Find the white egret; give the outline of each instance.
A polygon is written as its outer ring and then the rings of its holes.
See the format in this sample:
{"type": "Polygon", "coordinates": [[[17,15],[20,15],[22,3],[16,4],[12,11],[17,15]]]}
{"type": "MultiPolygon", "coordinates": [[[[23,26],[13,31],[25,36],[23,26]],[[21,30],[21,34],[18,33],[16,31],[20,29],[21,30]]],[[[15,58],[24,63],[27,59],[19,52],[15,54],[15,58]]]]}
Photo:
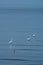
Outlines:
{"type": "Polygon", "coordinates": [[[15,46],[12,38],[8,43],[10,44],[9,47],[10,49],[14,51],[15,54],[15,46]]]}
{"type": "Polygon", "coordinates": [[[31,35],[34,37],[37,35],[35,34],[31,35]]]}
{"type": "Polygon", "coordinates": [[[31,37],[27,37],[27,41],[30,41],[31,39],[31,37]]]}
{"type": "Polygon", "coordinates": [[[12,44],[13,43],[13,39],[12,38],[9,42],[9,44],[12,44]]]}
{"type": "Polygon", "coordinates": [[[35,32],[32,36],[32,37],[34,40],[36,36],[35,32]]]}

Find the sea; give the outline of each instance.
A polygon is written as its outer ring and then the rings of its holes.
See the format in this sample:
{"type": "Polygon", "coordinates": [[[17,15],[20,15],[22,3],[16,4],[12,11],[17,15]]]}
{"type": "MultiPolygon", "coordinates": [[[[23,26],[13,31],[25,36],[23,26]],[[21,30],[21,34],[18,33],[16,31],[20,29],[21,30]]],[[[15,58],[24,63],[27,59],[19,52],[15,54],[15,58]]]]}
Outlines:
{"type": "Polygon", "coordinates": [[[43,8],[0,8],[0,65],[43,65],[43,8]],[[12,44],[13,43],[14,44],[12,48],[10,48],[10,46],[9,42],[12,38],[13,40],[12,44]],[[32,38],[29,40],[27,40],[28,37],[32,38]],[[35,34],[35,36],[32,35],[35,34]],[[14,47],[15,45],[15,49],[14,47]]]}

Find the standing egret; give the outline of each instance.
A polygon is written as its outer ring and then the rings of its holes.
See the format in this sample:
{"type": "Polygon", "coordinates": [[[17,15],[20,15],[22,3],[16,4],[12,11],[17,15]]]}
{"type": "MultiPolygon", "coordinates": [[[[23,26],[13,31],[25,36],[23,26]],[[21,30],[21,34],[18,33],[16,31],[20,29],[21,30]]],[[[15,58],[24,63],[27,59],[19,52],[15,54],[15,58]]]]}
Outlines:
{"type": "Polygon", "coordinates": [[[10,49],[14,51],[15,54],[15,46],[13,41],[12,38],[9,42],[10,45],[9,46],[10,49]]]}
{"type": "Polygon", "coordinates": [[[9,48],[12,49],[13,40],[12,39],[8,42],[9,44],[9,48]]]}
{"type": "Polygon", "coordinates": [[[13,43],[13,39],[12,38],[9,42],[9,44],[12,44],[13,43]]]}
{"type": "Polygon", "coordinates": [[[15,47],[17,46],[13,45],[12,48],[15,55],[15,49],[16,51],[15,47]]]}

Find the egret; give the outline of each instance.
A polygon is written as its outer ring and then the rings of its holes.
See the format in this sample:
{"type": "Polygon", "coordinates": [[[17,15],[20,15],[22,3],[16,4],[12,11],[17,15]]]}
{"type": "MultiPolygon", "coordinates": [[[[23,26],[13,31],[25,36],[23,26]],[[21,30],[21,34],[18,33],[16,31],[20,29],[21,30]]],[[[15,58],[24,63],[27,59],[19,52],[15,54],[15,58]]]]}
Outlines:
{"type": "Polygon", "coordinates": [[[31,35],[34,37],[37,35],[35,34],[31,35]]]}
{"type": "Polygon", "coordinates": [[[15,46],[12,39],[9,41],[10,46],[9,44],[9,48],[14,51],[15,54],[15,46]]]}
{"type": "Polygon", "coordinates": [[[13,43],[13,39],[12,38],[9,42],[9,44],[12,44],[13,43]]]}
{"type": "Polygon", "coordinates": [[[36,36],[35,32],[32,36],[32,37],[34,40],[36,36]]]}
{"type": "Polygon", "coordinates": [[[30,41],[31,39],[31,37],[29,37],[28,36],[27,41],[30,41]]]}

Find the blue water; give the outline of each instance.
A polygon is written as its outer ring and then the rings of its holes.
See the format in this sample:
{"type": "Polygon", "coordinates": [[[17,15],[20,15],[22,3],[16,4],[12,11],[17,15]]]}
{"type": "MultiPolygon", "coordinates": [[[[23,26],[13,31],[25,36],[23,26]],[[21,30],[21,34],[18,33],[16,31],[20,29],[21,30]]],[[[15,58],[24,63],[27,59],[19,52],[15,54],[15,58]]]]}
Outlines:
{"type": "Polygon", "coordinates": [[[31,9],[30,8],[28,9],[29,8],[25,9],[27,8],[21,9],[23,8],[19,9],[11,8],[9,9],[0,9],[0,65],[43,65],[43,8],[39,8],[33,9],[35,8],[31,9]],[[12,37],[16,42],[14,43],[16,46],[16,47],[15,50],[16,48],[15,55],[13,51],[14,50],[10,50],[8,42],[12,37]],[[29,36],[33,34],[34,33],[36,33],[36,35],[35,39],[30,40],[32,41],[27,41],[26,39],[28,36],[29,34],[29,36]]]}

